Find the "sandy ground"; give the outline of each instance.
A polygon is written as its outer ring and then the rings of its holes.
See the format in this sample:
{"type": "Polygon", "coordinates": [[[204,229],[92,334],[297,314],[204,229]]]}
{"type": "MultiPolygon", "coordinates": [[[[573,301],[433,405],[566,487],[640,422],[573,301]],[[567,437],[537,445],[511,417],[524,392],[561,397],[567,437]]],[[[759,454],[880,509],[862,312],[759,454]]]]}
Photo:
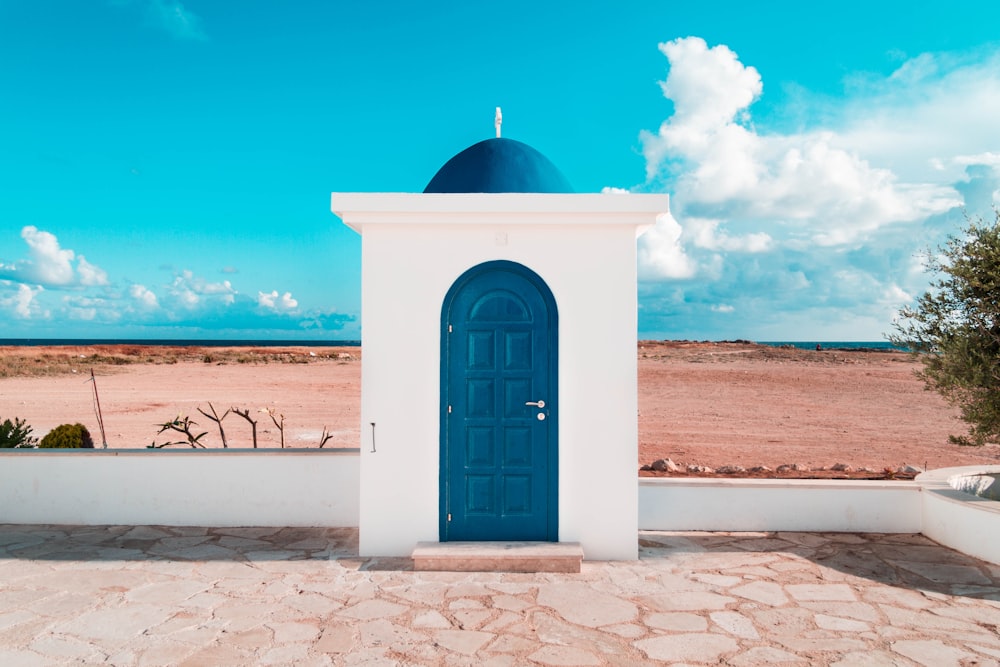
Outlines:
{"type": "MultiPolygon", "coordinates": [[[[680,464],[753,467],[798,464],[807,470],[841,463],[880,470],[908,464],[929,468],[1000,462],[1000,447],[970,448],[949,444],[948,435],[965,431],[954,410],[913,376],[918,364],[902,353],[780,349],[737,343],[644,342],[639,345],[639,466],[667,456],[680,464]]],[[[217,351],[189,350],[164,363],[152,362],[94,366],[108,446],[114,448],[144,447],[182,438],[178,433],[158,433],[161,424],[185,415],[197,422],[194,433],[208,432],[201,440],[210,447],[222,447],[217,425],[197,411],[213,408],[220,414],[235,406],[257,421],[259,447],[280,447],[281,433],[265,410],[283,416],[286,447],[317,447],[326,431],[326,447],[358,447],[361,355],[359,348],[296,348],[287,350],[285,361],[263,362],[244,351],[236,362],[217,351]]],[[[100,448],[100,434],[86,362],[74,372],[38,377],[0,377],[0,418],[23,417],[39,436],[62,422],[80,422],[86,425],[100,448]]],[[[231,413],[222,422],[231,448],[252,446],[250,423],[231,413]]],[[[95,351],[91,348],[66,348],[66,353],[85,362],[95,351]]],[[[54,348],[31,348],[36,355],[50,353],[54,348]]],[[[0,356],[27,353],[7,347],[0,356]]],[[[110,348],[100,348],[100,356],[111,354],[110,348]]]]}

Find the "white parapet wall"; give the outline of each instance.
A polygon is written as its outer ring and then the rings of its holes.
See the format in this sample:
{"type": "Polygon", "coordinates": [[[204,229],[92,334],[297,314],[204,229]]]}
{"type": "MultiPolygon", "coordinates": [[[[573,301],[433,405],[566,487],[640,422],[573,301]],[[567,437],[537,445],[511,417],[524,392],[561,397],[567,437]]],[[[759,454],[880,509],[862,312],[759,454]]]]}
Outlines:
{"type": "Polygon", "coordinates": [[[639,478],[639,528],[643,530],[686,531],[781,531],[919,533],[922,525],[920,485],[906,481],[737,479],[661,478],[639,478]]]}
{"type": "Polygon", "coordinates": [[[266,450],[262,449],[162,450],[0,450],[0,523],[26,523],[96,525],[305,526],[327,527],[358,526],[359,513],[359,455],[357,449],[300,449],[266,450]]]}
{"type": "Polygon", "coordinates": [[[943,545],[995,564],[1000,563],[1000,502],[974,495],[976,477],[1000,473],[1000,465],[947,468],[929,471],[918,476],[917,481],[923,488],[923,521],[922,534],[943,545]]]}
{"type": "MultiPolygon", "coordinates": [[[[268,526],[355,527],[359,525],[360,457],[357,449],[189,450],[0,450],[0,524],[268,526]]],[[[639,530],[755,532],[792,531],[837,532],[922,533],[940,544],[1000,565],[1000,503],[957,489],[974,487],[977,476],[1000,474],[1000,465],[933,470],[912,481],[638,478],[639,530]]]]}

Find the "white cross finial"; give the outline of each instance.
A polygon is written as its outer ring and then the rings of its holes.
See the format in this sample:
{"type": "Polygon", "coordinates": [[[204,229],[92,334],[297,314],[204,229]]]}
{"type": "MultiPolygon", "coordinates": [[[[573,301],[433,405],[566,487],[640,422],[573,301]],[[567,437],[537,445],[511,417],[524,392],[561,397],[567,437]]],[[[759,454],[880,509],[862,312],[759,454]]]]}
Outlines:
{"type": "Polygon", "coordinates": [[[496,137],[499,138],[501,137],[502,113],[500,107],[496,107],[495,118],[496,137]]]}

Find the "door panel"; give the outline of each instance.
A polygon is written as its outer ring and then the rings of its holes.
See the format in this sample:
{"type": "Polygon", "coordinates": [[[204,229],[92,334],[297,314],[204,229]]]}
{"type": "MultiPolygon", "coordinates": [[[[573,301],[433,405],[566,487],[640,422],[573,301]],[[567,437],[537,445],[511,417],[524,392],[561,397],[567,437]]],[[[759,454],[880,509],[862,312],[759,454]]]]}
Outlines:
{"type": "Polygon", "coordinates": [[[556,409],[557,319],[554,299],[542,280],[525,267],[509,262],[491,262],[466,272],[450,290],[442,311],[442,385],[441,540],[557,540],[557,506],[558,454],[556,409]],[[527,405],[543,401],[545,406],[527,405]]]}

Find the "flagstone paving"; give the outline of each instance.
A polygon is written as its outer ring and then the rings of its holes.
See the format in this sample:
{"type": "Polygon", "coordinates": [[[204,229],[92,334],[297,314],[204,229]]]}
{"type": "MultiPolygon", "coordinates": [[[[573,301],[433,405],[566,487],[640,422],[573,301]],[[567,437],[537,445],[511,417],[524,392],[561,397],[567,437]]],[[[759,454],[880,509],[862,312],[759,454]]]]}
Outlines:
{"type": "Polygon", "coordinates": [[[791,533],[639,533],[640,559],[634,562],[585,562],[581,574],[455,573],[413,571],[410,560],[359,558],[355,529],[0,526],[0,665],[485,665],[650,665],[655,664],[1000,666],[1000,568],[936,545],[922,536],[791,533]]]}

